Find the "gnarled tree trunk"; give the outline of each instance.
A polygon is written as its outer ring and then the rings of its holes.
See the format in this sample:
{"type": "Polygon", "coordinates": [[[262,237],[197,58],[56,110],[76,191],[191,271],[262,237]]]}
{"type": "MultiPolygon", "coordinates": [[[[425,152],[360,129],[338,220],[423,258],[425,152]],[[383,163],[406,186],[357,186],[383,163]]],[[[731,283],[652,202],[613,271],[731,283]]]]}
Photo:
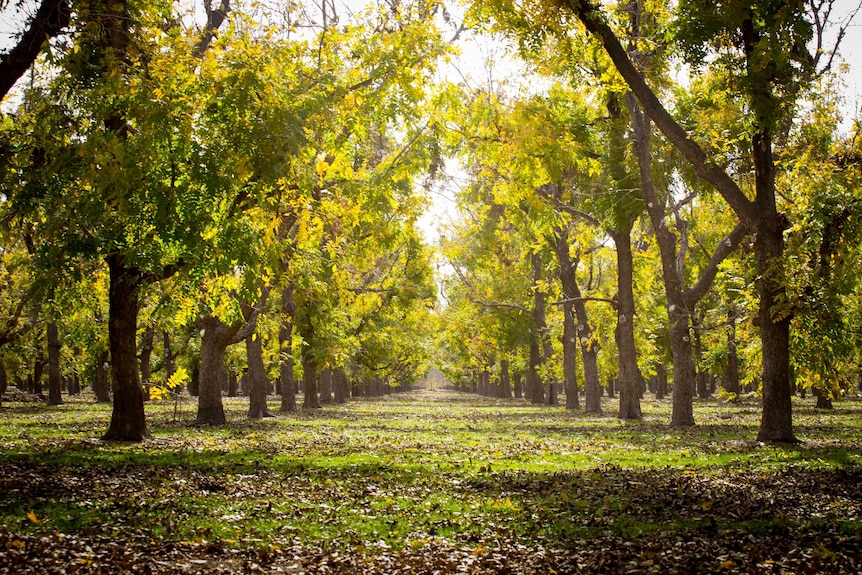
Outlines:
{"type": "Polygon", "coordinates": [[[269,288],[265,288],[256,307],[243,305],[244,320],[238,320],[229,325],[212,315],[207,316],[197,321],[202,333],[200,374],[197,417],[195,425],[224,425],[226,421],[222,400],[222,387],[226,379],[225,352],[227,347],[245,340],[256,329],[256,318],[266,301],[269,288]]]}

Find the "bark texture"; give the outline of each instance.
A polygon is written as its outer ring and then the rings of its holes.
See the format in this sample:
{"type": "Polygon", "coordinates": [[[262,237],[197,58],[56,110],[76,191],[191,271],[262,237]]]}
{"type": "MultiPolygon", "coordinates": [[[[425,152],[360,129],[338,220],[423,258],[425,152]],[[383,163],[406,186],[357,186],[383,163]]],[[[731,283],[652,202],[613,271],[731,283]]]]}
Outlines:
{"type": "Polygon", "coordinates": [[[27,28],[21,36],[17,44],[10,50],[0,56],[0,100],[4,97],[14,85],[27,71],[35,61],[41,52],[46,40],[58,36],[69,25],[71,16],[71,9],[67,0],[43,0],[40,4],[35,16],[30,21],[27,28]]]}
{"type": "Polygon", "coordinates": [[[620,398],[618,417],[625,420],[641,419],[642,415],[639,398],[643,380],[638,366],[633,324],[635,309],[633,290],[633,257],[630,240],[631,229],[623,231],[614,231],[612,235],[616,249],[618,274],[617,313],[617,323],[615,334],[619,357],[619,392],[620,398]]]}
{"type": "Polygon", "coordinates": [[[142,388],[139,378],[137,346],[137,320],[139,309],[139,292],[142,282],[141,273],[136,269],[125,266],[123,254],[116,253],[106,257],[109,270],[109,338],[113,399],[113,408],[111,422],[103,439],[119,441],[141,441],[149,435],[146,423],[142,388]]]}

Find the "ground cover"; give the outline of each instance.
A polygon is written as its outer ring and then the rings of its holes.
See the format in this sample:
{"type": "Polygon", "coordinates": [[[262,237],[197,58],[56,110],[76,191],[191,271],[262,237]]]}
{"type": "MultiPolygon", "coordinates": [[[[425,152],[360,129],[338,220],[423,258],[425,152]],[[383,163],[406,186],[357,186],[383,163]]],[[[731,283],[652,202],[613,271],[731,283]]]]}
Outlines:
{"type": "Polygon", "coordinates": [[[147,404],[153,438],[139,445],[99,442],[111,413],[86,397],[57,407],[7,398],[0,413],[0,573],[200,572],[347,573],[596,573],[862,573],[862,402],[852,399],[837,402],[835,411],[815,411],[807,400],[794,406],[800,446],[765,445],[754,442],[760,409],[752,399],[735,405],[713,400],[696,404],[697,429],[679,430],[668,427],[670,403],[645,399],[643,422],[618,422],[613,401],[607,401],[603,417],[445,391],[422,391],[348,403],[262,421],[245,420],[246,399],[226,400],[230,424],[221,428],[193,427],[194,403],[190,398],[147,404]]]}

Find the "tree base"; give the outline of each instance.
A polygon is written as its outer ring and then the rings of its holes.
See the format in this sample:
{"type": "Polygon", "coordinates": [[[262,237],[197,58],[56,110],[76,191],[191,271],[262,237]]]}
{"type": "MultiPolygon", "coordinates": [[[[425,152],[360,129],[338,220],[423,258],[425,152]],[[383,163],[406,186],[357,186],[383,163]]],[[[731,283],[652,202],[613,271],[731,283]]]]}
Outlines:
{"type": "Polygon", "coordinates": [[[208,409],[199,410],[194,425],[199,426],[222,426],[226,424],[226,417],[224,411],[223,406],[219,406],[208,409]]]}
{"type": "Polygon", "coordinates": [[[249,411],[248,416],[250,419],[254,419],[275,418],[276,416],[265,407],[264,408],[251,410],[249,411]]]}
{"type": "Polygon", "coordinates": [[[151,437],[149,433],[146,429],[142,430],[130,429],[116,429],[112,427],[99,439],[103,441],[130,442],[135,442],[139,443],[151,437]]]}

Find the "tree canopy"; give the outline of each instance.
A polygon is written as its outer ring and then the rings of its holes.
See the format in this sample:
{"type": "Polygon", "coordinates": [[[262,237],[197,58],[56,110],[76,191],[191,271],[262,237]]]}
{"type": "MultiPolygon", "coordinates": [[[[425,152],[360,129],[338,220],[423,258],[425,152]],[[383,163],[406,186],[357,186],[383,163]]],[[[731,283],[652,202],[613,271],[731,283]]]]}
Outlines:
{"type": "MultiPolygon", "coordinates": [[[[603,394],[619,395],[619,418],[638,419],[644,391],[673,394],[673,426],[695,425],[694,399],[720,390],[732,400],[747,392],[762,397],[761,441],[794,442],[791,395],[811,389],[823,405],[857,387],[859,290],[854,255],[860,250],[859,121],[842,117],[840,45],[856,12],[840,15],[833,1],[786,4],[755,1],[622,2],[497,0],[457,6],[426,0],[372,3],[367,6],[233,4],[185,6],[159,0],[45,2],[35,6],[3,4],[1,10],[23,14],[20,34],[0,59],[0,89],[6,97],[0,119],[0,257],[0,379],[36,390],[47,365],[52,404],[68,380],[85,379],[114,410],[105,439],[139,441],[148,435],[144,401],[186,384],[199,397],[198,424],[224,424],[221,396],[239,386],[255,397],[277,387],[289,412],[301,387],[307,408],[355,394],[410,387],[435,366],[460,388],[555,405],[561,392],[568,408],[601,412],[603,394]],[[478,37],[512,47],[507,58],[522,77],[494,78],[508,69],[458,56],[478,37]],[[457,213],[434,233],[418,223],[438,189],[454,190],[457,213]],[[466,66],[484,66],[487,73],[478,84],[466,66]]],[[[269,415],[266,406],[248,411],[253,418],[269,415]]]]}

